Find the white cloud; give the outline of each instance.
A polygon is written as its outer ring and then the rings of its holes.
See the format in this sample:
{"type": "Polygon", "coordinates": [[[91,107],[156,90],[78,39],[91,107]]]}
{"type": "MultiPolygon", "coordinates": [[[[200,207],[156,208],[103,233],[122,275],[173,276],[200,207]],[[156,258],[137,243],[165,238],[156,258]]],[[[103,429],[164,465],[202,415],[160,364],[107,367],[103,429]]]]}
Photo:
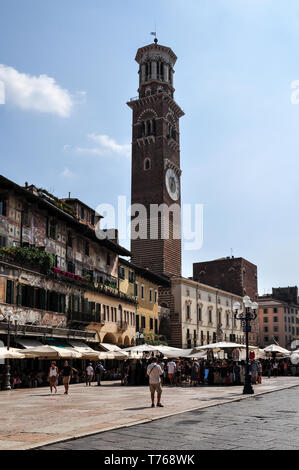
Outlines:
{"type": "Polygon", "coordinates": [[[119,144],[113,139],[106,135],[88,134],[87,138],[97,145],[93,147],[76,147],[76,151],[80,153],[93,154],[103,156],[110,154],[122,155],[128,157],[130,156],[131,146],[130,144],[119,144]]]}
{"type": "Polygon", "coordinates": [[[74,179],[77,175],[68,168],[66,166],[63,171],[60,174],[61,177],[63,178],[70,179],[74,179]]]}
{"type": "Polygon", "coordinates": [[[46,75],[34,76],[18,72],[15,68],[0,64],[0,81],[4,84],[5,88],[6,102],[25,110],[34,110],[40,112],[57,114],[62,117],[69,117],[73,106],[73,100],[68,90],[63,89],[56,83],[55,79],[46,75]]]}

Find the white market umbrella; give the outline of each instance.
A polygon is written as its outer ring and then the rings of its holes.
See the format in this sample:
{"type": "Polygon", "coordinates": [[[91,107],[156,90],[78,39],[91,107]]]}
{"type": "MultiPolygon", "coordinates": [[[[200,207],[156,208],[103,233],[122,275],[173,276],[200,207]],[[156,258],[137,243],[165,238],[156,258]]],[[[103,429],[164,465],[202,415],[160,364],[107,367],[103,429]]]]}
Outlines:
{"type": "Polygon", "coordinates": [[[60,358],[71,359],[78,359],[82,358],[82,354],[74,349],[74,348],[61,347],[51,346],[57,353],[60,358]]]}
{"type": "Polygon", "coordinates": [[[156,351],[158,350],[156,346],[152,346],[147,344],[141,344],[143,345],[134,346],[122,349],[122,351],[129,352],[145,352],[156,351]]]}
{"type": "Polygon", "coordinates": [[[268,346],[262,350],[267,353],[278,353],[288,355],[292,354],[287,350],[283,348],[276,344],[272,344],[268,346]]]}
{"type": "Polygon", "coordinates": [[[166,346],[164,345],[158,345],[157,347],[156,345],[156,350],[164,354],[164,356],[168,357],[169,358],[188,357],[192,352],[192,349],[184,349],[166,346]]]}
{"type": "Polygon", "coordinates": [[[196,349],[199,350],[213,349],[218,350],[230,348],[234,349],[235,348],[246,348],[246,345],[242,344],[233,343],[229,342],[219,342],[217,343],[213,343],[197,347],[196,349]]]}
{"type": "Polygon", "coordinates": [[[14,348],[9,348],[9,350],[8,351],[7,347],[0,347],[0,359],[22,359],[25,357],[24,354],[22,354],[21,350],[14,348]]]}
{"type": "Polygon", "coordinates": [[[299,351],[296,351],[292,353],[290,357],[290,360],[293,365],[298,365],[299,363],[299,351]]]}
{"type": "Polygon", "coordinates": [[[102,360],[109,359],[114,360],[112,359],[121,360],[126,360],[129,356],[128,354],[122,351],[99,351],[98,354],[98,359],[102,360]]]}
{"type": "Polygon", "coordinates": [[[193,354],[189,354],[191,355],[186,356],[187,358],[196,359],[202,359],[207,357],[207,352],[205,351],[200,351],[193,354]]]}

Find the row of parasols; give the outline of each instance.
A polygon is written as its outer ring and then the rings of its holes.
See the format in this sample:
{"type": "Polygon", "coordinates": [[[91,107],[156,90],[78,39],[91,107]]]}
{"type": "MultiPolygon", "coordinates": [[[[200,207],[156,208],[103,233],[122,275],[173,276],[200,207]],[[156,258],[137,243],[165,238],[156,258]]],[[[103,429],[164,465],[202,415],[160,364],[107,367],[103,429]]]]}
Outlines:
{"type": "Polygon", "coordinates": [[[83,347],[61,347],[49,345],[43,345],[24,349],[0,347],[0,359],[30,359],[34,358],[45,359],[75,359],[98,360],[114,359],[125,360],[128,358],[128,354],[120,350],[110,351],[97,351],[87,346],[83,347]]]}
{"type": "MultiPolygon", "coordinates": [[[[227,342],[218,342],[190,349],[183,349],[160,345],[156,346],[145,344],[122,349],[115,346],[113,350],[105,351],[97,351],[86,345],[61,347],[50,345],[42,345],[23,349],[0,347],[0,359],[24,359],[28,358],[51,359],[75,359],[98,360],[103,360],[112,359],[123,360],[135,358],[139,358],[145,354],[151,353],[155,354],[160,353],[166,358],[179,358],[202,359],[206,358],[208,350],[213,350],[213,354],[228,350],[244,350],[246,346],[242,344],[227,342]]],[[[262,350],[255,346],[248,347],[255,352],[255,359],[271,357],[274,353],[276,357],[289,358],[293,364],[299,363],[299,350],[292,353],[276,344],[272,344],[262,350]]]]}

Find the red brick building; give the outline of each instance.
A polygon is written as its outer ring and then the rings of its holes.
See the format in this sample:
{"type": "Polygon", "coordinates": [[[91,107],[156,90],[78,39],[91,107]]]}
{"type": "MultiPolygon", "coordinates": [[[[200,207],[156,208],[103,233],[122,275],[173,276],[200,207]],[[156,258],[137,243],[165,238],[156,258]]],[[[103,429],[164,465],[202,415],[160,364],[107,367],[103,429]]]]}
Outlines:
{"type": "MultiPolygon", "coordinates": [[[[194,263],[193,266],[193,279],[201,283],[206,284],[237,295],[242,297],[248,295],[252,301],[257,301],[258,297],[257,266],[243,258],[228,257],[210,261],[194,263]]],[[[254,322],[252,322],[252,332],[250,335],[250,341],[257,344],[259,341],[259,336],[258,319],[254,322]]]]}
{"type": "MultiPolygon", "coordinates": [[[[180,143],[179,120],[184,114],[181,109],[174,100],[173,76],[174,72],[173,68],[177,58],[173,51],[169,48],[158,44],[156,39],[154,43],[138,49],[135,59],[139,65],[139,96],[127,103],[133,112],[132,141],[132,174],[131,205],[140,204],[146,209],[146,213],[142,219],[138,227],[142,226],[145,236],[134,239],[134,229],[132,223],[131,250],[133,263],[143,268],[147,268],[158,274],[181,276],[181,252],[180,207],[181,202],[180,185],[180,143]],[[165,204],[166,211],[171,210],[168,214],[151,214],[151,205],[159,205],[165,204]],[[164,238],[162,231],[169,221],[169,235],[164,238]],[[150,229],[157,230],[156,236],[151,233],[150,229]]],[[[132,212],[133,219],[141,214],[132,212]]]]}

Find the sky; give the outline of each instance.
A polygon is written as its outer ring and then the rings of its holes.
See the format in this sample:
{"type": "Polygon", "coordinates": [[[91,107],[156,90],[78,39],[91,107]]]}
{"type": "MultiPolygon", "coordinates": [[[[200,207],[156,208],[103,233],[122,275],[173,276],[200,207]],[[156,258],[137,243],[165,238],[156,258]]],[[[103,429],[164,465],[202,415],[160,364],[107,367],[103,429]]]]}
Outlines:
{"type": "MultiPolygon", "coordinates": [[[[183,250],[183,275],[192,276],[192,262],[211,260],[232,255],[244,257],[258,266],[259,294],[271,292],[271,287],[299,285],[299,221],[297,216],[299,155],[299,95],[294,94],[299,86],[298,46],[299,42],[299,1],[292,0],[153,0],[149,3],[141,0],[0,0],[0,104],[0,173],[21,185],[26,181],[53,192],[59,197],[67,197],[69,192],[95,209],[101,203],[117,204],[118,195],[125,196],[130,204],[131,150],[131,111],[125,103],[138,93],[138,66],[134,60],[137,49],[152,42],[151,32],[156,29],[159,43],[171,47],[178,57],[175,69],[175,99],[185,112],[180,124],[182,180],[181,178],[182,204],[203,204],[203,244],[199,250],[183,250]]],[[[125,246],[129,247],[127,240],[120,240],[125,246]]]]}

